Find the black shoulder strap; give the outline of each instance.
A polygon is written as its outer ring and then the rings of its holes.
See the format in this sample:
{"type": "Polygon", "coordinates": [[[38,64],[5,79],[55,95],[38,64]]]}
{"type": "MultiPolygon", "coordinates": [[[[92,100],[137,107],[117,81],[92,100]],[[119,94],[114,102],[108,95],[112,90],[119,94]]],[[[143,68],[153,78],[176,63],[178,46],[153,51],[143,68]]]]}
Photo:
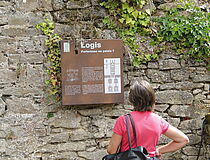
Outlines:
{"type": "Polygon", "coordinates": [[[131,114],[128,114],[129,117],[131,122],[134,136],[134,139],[136,143],[136,148],[138,145],[136,133],[135,125],[132,117],[131,114]]]}
{"type": "Polygon", "coordinates": [[[128,115],[125,115],[126,121],[126,128],[128,136],[128,142],[130,151],[132,148],[131,142],[130,131],[130,127],[128,119],[128,115]]]}
{"type": "Polygon", "coordinates": [[[202,125],[201,139],[201,140],[198,153],[196,160],[198,160],[200,155],[201,148],[203,143],[204,137],[204,127],[206,123],[206,119],[204,119],[202,125]]]}

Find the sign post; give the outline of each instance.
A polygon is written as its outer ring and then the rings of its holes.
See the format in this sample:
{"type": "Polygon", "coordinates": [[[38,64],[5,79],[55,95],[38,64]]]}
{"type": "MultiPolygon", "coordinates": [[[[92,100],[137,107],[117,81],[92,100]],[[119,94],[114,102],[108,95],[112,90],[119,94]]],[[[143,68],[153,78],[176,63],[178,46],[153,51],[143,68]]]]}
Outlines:
{"type": "Polygon", "coordinates": [[[75,45],[74,41],[62,40],[61,43],[61,57],[62,79],[62,105],[73,105],[96,104],[124,103],[123,80],[123,44],[121,40],[85,40],[80,42],[78,46],[78,50],[75,50],[75,45]]]}

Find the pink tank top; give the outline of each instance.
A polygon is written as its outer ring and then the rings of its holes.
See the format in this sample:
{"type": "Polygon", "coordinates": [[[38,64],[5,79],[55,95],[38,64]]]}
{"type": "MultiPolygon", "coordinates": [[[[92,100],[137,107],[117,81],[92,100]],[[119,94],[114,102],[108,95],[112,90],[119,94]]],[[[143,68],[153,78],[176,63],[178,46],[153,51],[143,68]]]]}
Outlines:
{"type": "MultiPolygon", "coordinates": [[[[169,127],[169,123],[163,119],[163,118],[158,115],[154,113],[149,111],[145,112],[134,111],[130,113],[134,121],[136,130],[137,140],[138,146],[142,146],[146,148],[149,153],[150,157],[154,157],[155,156],[156,146],[161,135],[167,131],[169,127]]],[[[113,132],[121,136],[122,136],[121,148],[121,152],[125,151],[129,149],[128,143],[128,139],[126,129],[126,124],[124,115],[121,115],[116,121],[115,125],[113,129],[113,132]]],[[[130,124],[130,128],[132,143],[132,148],[136,147],[136,143],[134,141],[133,132],[130,124]]]]}

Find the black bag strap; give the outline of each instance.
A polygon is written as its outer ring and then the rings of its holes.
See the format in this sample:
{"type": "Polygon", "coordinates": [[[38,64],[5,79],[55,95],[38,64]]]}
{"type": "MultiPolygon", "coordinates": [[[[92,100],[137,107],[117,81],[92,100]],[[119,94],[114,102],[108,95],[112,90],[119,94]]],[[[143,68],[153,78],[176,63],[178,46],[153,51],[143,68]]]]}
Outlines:
{"type": "Polygon", "coordinates": [[[130,151],[132,148],[131,142],[130,131],[130,126],[128,120],[128,115],[125,115],[126,121],[126,128],[128,136],[128,142],[130,151]]]}
{"type": "Polygon", "coordinates": [[[135,125],[132,117],[131,114],[128,114],[129,117],[131,122],[134,136],[135,144],[136,142],[136,148],[138,145],[136,133],[135,125]]]}
{"type": "Polygon", "coordinates": [[[207,122],[206,123],[206,119],[204,119],[202,125],[201,139],[201,140],[198,153],[196,160],[198,160],[200,155],[202,144],[203,146],[204,134],[205,134],[204,131],[204,127],[207,122]]]}

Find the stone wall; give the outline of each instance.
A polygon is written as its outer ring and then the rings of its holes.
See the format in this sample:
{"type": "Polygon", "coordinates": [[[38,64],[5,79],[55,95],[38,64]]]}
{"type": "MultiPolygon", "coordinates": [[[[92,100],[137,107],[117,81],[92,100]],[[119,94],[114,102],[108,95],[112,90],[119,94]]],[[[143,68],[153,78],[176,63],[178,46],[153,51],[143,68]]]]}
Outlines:
{"type": "MultiPolygon", "coordinates": [[[[120,115],[125,114],[132,110],[132,107],[128,105],[127,99],[129,86],[135,79],[139,78],[147,80],[151,82],[156,91],[157,99],[156,112],[162,116],[175,126],[179,128],[189,136],[191,142],[186,147],[179,151],[164,156],[166,160],[175,159],[180,160],[184,159],[195,160],[198,153],[199,142],[201,141],[201,132],[202,118],[210,104],[209,86],[210,78],[210,72],[205,68],[205,64],[192,61],[180,60],[178,55],[169,49],[161,53],[158,62],[151,62],[146,65],[142,65],[137,68],[131,66],[129,60],[125,57],[124,77],[125,95],[125,105],[99,105],[77,106],[62,106],[57,103],[53,103],[47,94],[44,82],[47,78],[46,70],[49,63],[47,60],[47,49],[44,44],[45,36],[35,28],[35,25],[42,21],[45,14],[56,23],[56,32],[63,37],[67,37],[70,39],[93,38],[102,38],[107,39],[118,38],[115,32],[105,29],[101,21],[107,13],[104,9],[99,6],[97,0],[84,0],[82,1],[72,0],[2,0],[0,2],[0,115],[0,160],[98,160],[107,153],[105,149],[112,133],[112,128],[116,119],[120,115]],[[51,119],[46,115],[52,113],[51,119]]],[[[207,160],[209,149],[209,142],[205,139],[200,159],[207,160]]],[[[155,4],[157,8],[163,5],[168,6],[173,1],[163,0],[156,0],[155,4]]],[[[161,137],[160,144],[164,144],[168,142],[167,137],[161,137]]]]}

